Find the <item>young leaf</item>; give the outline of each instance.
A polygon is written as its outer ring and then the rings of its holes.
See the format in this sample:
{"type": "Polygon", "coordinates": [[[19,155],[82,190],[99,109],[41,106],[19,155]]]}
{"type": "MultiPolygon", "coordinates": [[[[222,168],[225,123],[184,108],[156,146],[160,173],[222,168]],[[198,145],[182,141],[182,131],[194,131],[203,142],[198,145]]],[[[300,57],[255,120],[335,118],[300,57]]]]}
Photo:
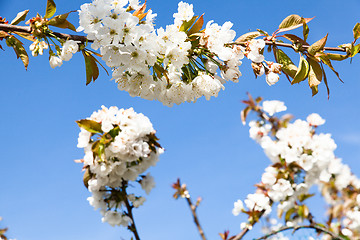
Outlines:
{"type": "Polygon", "coordinates": [[[348,58],[350,56],[348,55],[336,54],[328,53],[326,54],[327,56],[330,60],[341,61],[348,58]]]}
{"type": "Polygon", "coordinates": [[[27,53],[24,47],[23,46],[22,42],[13,36],[11,36],[6,39],[6,42],[9,47],[13,47],[14,50],[17,56],[18,59],[19,57],[22,61],[26,70],[28,70],[27,69],[29,62],[29,58],[27,53]]]}
{"type": "Polygon", "coordinates": [[[329,99],[330,94],[330,90],[328,84],[327,77],[323,66],[322,61],[320,64],[322,69],[324,81],[325,85],[327,89],[328,99],[329,99]]]}
{"type": "Polygon", "coordinates": [[[359,44],[355,46],[353,46],[350,50],[350,57],[353,57],[359,52],[360,48],[360,44],[359,44]]]}
{"type": "Polygon", "coordinates": [[[309,73],[309,64],[305,58],[301,56],[298,69],[295,76],[292,82],[292,84],[299,83],[307,78],[307,77],[309,73]]]}
{"type": "Polygon", "coordinates": [[[287,17],[283,20],[279,26],[279,28],[278,32],[283,32],[295,29],[302,26],[303,26],[304,21],[306,23],[312,20],[314,18],[303,18],[298,15],[294,14],[287,17]]]}
{"type": "Polygon", "coordinates": [[[188,37],[189,36],[200,31],[204,23],[204,19],[203,18],[204,14],[202,14],[196,21],[192,27],[188,32],[187,35],[188,33],[188,37]]]}
{"type": "Polygon", "coordinates": [[[284,37],[292,42],[293,44],[300,43],[303,45],[308,45],[306,41],[305,41],[299,37],[295,35],[291,34],[284,34],[283,37],[284,37]]]}
{"type": "Polygon", "coordinates": [[[85,187],[88,188],[88,183],[92,176],[91,172],[90,172],[89,168],[86,168],[86,169],[83,176],[83,182],[85,187]]]}
{"type": "Polygon", "coordinates": [[[308,63],[309,61],[310,67],[308,79],[309,84],[310,88],[317,86],[321,83],[322,79],[322,70],[320,65],[318,62],[311,58],[307,58],[308,63]]]}
{"type": "Polygon", "coordinates": [[[96,62],[96,60],[89,52],[82,50],[85,62],[86,70],[86,85],[87,85],[98,78],[99,72],[96,62]]]}
{"type": "Polygon", "coordinates": [[[282,64],[282,68],[281,68],[284,73],[288,75],[292,78],[294,78],[296,74],[298,69],[297,68],[289,57],[280,49],[276,49],[275,52],[275,57],[277,62],[281,64],[282,64]]]}
{"type": "Polygon", "coordinates": [[[331,61],[328,56],[327,54],[321,53],[322,54],[317,54],[317,58],[318,56],[322,61],[324,63],[333,71],[341,82],[343,82],[339,75],[340,74],[336,71],[335,70],[333,66],[332,65],[331,61]]]}
{"type": "Polygon", "coordinates": [[[26,11],[19,12],[16,17],[12,20],[11,25],[16,25],[22,21],[24,21],[26,18],[26,16],[29,11],[30,10],[24,10],[26,11]]]}
{"type": "Polygon", "coordinates": [[[99,123],[95,121],[87,119],[77,120],[76,122],[80,128],[82,128],[92,133],[103,133],[102,129],[101,128],[101,123],[99,123]]]}
{"type": "Polygon", "coordinates": [[[310,46],[307,51],[308,51],[309,54],[313,56],[318,52],[322,51],[324,48],[327,40],[328,34],[327,35],[310,46]]]}
{"type": "Polygon", "coordinates": [[[135,16],[139,18],[139,22],[140,21],[148,14],[146,12],[145,14],[146,4],[146,0],[145,2],[142,6],[142,7],[138,9],[135,12],[134,10],[133,16],[135,16]]]}
{"type": "Polygon", "coordinates": [[[236,40],[235,42],[239,43],[242,42],[246,42],[253,39],[258,37],[261,36],[261,33],[257,31],[253,32],[251,32],[244,34],[237,39],[236,40]]]}
{"type": "Polygon", "coordinates": [[[48,25],[49,25],[65,29],[67,28],[71,30],[76,31],[76,29],[71,23],[67,21],[67,18],[68,16],[71,12],[68,13],[59,15],[54,17],[50,20],[48,21],[48,25]]]}
{"type": "Polygon", "coordinates": [[[54,1],[55,0],[47,0],[46,13],[44,17],[48,19],[52,17],[55,14],[56,10],[56,5],[54,1]]]}
{"type": "Polygon", "coordinates": [[[303,34],[304,40],[306,43],[307,39],[309,32],[309,28],[305,19],[303,17],[303,34]]]}
{"type": "Polygon", "coordinates": [[[4,31],[0,31],[0,38],[4,38],[8,36],[10,35],[8,33],[4,31]]]}
{"type": "Polygon", "coordinates": [[[184,21],[182,25],[180,27],[179,31],[181,31],[186,32],[193,24],[197,18],[199,16],[194,16],[191,20],[187,21],[184,21]]]}
{"type": "Polygon", "coordinates": [[[269,36],[269,35],[266,31],[259,29],[256,30],[261,33],[261,34],[265,36],[269,36]]]}
{"type": "Polygon", "coordinates": [[[247,124],[246,123],[246,119],[248,114],[251,110],[251,107],[247,106],[246,108],[241,111],[241,120],[243,125],[247,124]]]}
{"type": "Polygon", "coordinates": [[[318,86],[315,86],[311,88],[312,90],[312,96],[315,96],[318,92],[318,86]]]}
{"type": "Polygon", "coordinates": [[[360,37],[360,23],[356,23],[356,24],[353,29],[353,33],[355,41],[360,37]]]}

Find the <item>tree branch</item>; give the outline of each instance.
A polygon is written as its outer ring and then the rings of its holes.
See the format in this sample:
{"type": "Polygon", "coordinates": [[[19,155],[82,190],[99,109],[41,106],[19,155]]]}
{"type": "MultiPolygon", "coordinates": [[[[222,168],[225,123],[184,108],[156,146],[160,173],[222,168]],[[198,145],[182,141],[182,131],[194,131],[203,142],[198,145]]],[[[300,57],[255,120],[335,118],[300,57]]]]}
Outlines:
{"type": "MultiPolygon", "coordinates": [[[[31,29],[30,26],[20,26],[8,24],[0,24],[0,30],[8,32],[16,32],[31,33],[31,29]]],[[[60,38],[65,40],[68,39],[76,41],[87,42],[92,42],[94,41],[88,39],[84,36],[78,35],[67,34],[56,32],[52,32],[54,35],[60,38]]],[[[286,43],[275,42],[266,40],[265,43],[267,45],[273,45],[277,46],[290,48],[294,49],[294,47],[292,44],[286,43]]],[[[347,52],[345,48],[331,47],[330,47],[324,47],[324,50],[329,51],[347,52]]],[[[307,45],[302,45],[302,46],[305,50],[309,48],[311,46],[307,45]]],[[[242,44],[240,43],[231,43],[234,44],[242,44]]]]}
{"type": "Polygon", "coordinates": [[[344,240],[344,239],[332,232],[327,229],[324,228],[316,225],[306,225],[302,226],[297,226],[287,227],[283,227],[276,231],[274,231],[262,237],[256,239],[254,240],[259,240],[266,239],[281,232],[288,230],[293,229],[293,233],[300,229],[312,229],[325,233],[329,235],[335,240],[344,240]]]}
{"type": "MultiPolygon", "coordinates": [[[[274,42],[266,40],[265,43],[267,45],[272,45],[284,47],[293,48],[294,50],[294,46],[291,44],[286,43],[274,42]]],[[[331,51],[346,52],[346,50],[345,48],[331,47],[324,47],[324,50],[327,51],[331,51]]],[[[306,50],[311,46],[309,45],[302,45],[302,48],[306,50]]]]}
{"type": "MultiPolygon", "coordinates": [[[[7,32],[15,32],[26,33],[31,34],[31,30],[30,26],[19,26],[8,24],[0,24],[0,30],[7,32]]],[[[86,36],[77,35],[60,33],[58,32],[52,32],[52,34],[61,39],[66,40],[70,40],[79,41],[83,43],[88,42],[93,42],[93,41],[86,38],[86,36]]]]}
{"type": "Polygon", "coordinates": [[[196,225],[200,235],[203,240],[206,240],[206,238],[203,230],[198,219],[196,212],[196,206],[192,203],[191,199],[186,197],[187,202],[191,210],[193,217],[194,221],[196,225]]]}
{"type": "Polygon", "coordinates": [[[123,184],[122,191],[124,195],[125,199],[124,201],[127,209],[127,215],[131,218],[132,222],[131,225],[128,226],[128,228],[134,235],[136,240],[140,240],[139,233],[138,235],[137,229],[135,224],[135,220],[132,213],[133,206],[131,206],[129,202],[128,197],[126,190],[126,186],[127,185],[123,184]]]}

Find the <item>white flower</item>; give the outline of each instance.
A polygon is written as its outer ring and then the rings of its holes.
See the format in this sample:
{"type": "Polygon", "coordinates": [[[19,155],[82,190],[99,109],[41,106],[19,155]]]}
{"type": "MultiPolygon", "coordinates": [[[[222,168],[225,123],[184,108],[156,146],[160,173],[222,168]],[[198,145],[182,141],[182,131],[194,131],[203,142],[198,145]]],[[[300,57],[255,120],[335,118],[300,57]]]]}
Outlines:
{"type": "Polygon", "coordinates": [[[178,12],[173,14],[174,20],[176,26],[180,26],[183,22],[183,21],[187,21],[191,20],[194,15],[193,9],[193,5],[191,3],[190,5],[187,3],[181,1],[181,2],[178,3],[178,12]]]}
{"type": "Polygon", "coordinates": [[[268,214],[271,211],[270,200],[268,197],[261,193],[255,193],[253,194],[248,194],[247,199],[244,201],[246,205],[249,210],[261,211],[265,210],[268,214]]]}
{"type": "Polygon", "coordinates": [[[277,100],[273,100],[271,101],[264,101],[263,104],[263,110],[269,114],[271,116],[272,116],[276,113],[284,111],[288,110],[287,109],[287,107],[283,104],[285,103],[277,100]]]}
{"type": "Polygon", "coordinates": [[[324,124],[325,122],[325,121],[320,115],[316,113],[313,113],[309,115],[306,120],[307,120],[308,123],[313,126],[319,126],[324,124]]]}
{"type": "Polygon", "coordinates": [[[140,183],[143,190],[144,189],[147,195],[148,194],[149,194],[153,187],[154,189],[155,185],[154,178],[148,173],[147,175],[143,177],[140,183]]]}
{"type": "Polygon", "coordinates": [[[260,53],[265,46],[265,41],[261,39],[253,39],[248,42],[248,47],[250,50],[247,54],[247,58],[256,63],[260,63],[264,61],[264,56],[260,53]]]}
{"type": "Polygon", "coordinates": [[[110,224],[110,225],[114,227],[116,225],[120,226],[123,222],[123,218],[121,213],[113,211],[106,211],[106,212],[103,218],[102,217],[102,222],[106,222],[110,224]]]}
{"type": "Polygon", "coordinates": [[[234,216],[238,216],[244,209],[243,202],[240,200],[236,200],[238,201],[234,202],[234,207],[232,211],[232,213],[234,216]]]}
{"type": "Polygon", "coordinates": [[[61,60],[64,61],[69,61],[72,57],[72,55],[78,51],[79,47],[77,42],[73,40],[68,40],[63,44],[62,49],[60,56],[61,60]]]}
{"type": "Polygon", "coordinates": [[[57,56],[51,56],[49,60],[49,61],[51,68],[60,67],[62,65],[63,61],[57,56]]]}
{"type": "Polygon", "coordinates": [[[279,75],[273,72],[268,72],[270,73],[266,74],[266,81],[269,86],[273,85],[279,81],[279,75]]]}
{"type": "Polygon", "coordinates": [[[294,191],[292,187],[290,182],[284,179],[279,179],[276,184],[272,186],[270,191],[268,191],[268,194],[271,199],[275,202],[277,202],[281,200],[283,200],[288,196],[290,196],[294,194],[294,191]]]}

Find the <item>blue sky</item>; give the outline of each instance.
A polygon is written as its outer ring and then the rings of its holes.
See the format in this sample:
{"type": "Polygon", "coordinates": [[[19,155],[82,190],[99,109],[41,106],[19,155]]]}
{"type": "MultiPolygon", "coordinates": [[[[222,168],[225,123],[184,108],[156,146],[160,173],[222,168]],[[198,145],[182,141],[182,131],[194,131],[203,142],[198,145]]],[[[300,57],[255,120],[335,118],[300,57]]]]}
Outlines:
{"type": "MultiPolygon", "coordinates": [[[[245,217],[234,217],[231,213],[234,201],[244,198],[255,189],[253,185],[258,182],[264,169],[269,163],[260,147],[248,137],[248,128],[240,123],[241,100],[246,99],[246,92],[269,99],[284,100],[289,111],[298,118],[305,118],[309,113],[318,112],[327,122],[319,131],[331,133],[338,146],[336,154],[349,164],[355,174],[360,175],[360,127],[356,121],[360,117],[358,92],[360,88],[359,58],[335,64],[345,83],[340,83],[334,74],[328,71],[328,79],[331,91],[330,100],[327,99],[325,86],[321,83],[319,95],[312,97],[306,82],[292,87],[283,75],[276,85],[269,87],[262,77],[255,79],[248,60],[244,60],[240,69],[243,75],[238,83],[227,83],[225,91],[220,92],[219,97],[210,100],[200,99],[195,103],[188,103],[169,108],[158,102],[129,97],[128,93],[118,90],[115,83],[101,69],[101,75],[95,83],[85,86],[85,69],[82,55],[78,54],[60,68],[50,69],[47,55],[30,58],[29,69],[25,71],[20,61],[16,59],[13,50],[6,47],[4,42],[0,42],[6,51],[0,51],[2,90],[0,96],[2,136],[1,141],[2,148],[0,182],[0,215],[4,218],[0,227],[6,226],[10,228],[8,236],[21,240],[43,240],[74,239],[82,240],[113,239],[130,239],[129,233],[123,228],[115,228],[101,223],[100,213],[93,210],[86,200],[89,194],[82,184],[81,166],[72,161],[83,157],[82,150],[76,148],[79,129],[74,121],[87,117],[102,105],[123,108],[134,107],[135,111],[141,112],[150,118],[162,145],[166,150],[157,166],[149,169],[156,181],[156,188],[151,192],[143,206],[134,211],[141,239],[162,240],[199,239],[188,208],[185,201],[171,199],[173,192],[170,186],[179,177],[186,182],[193,197],[202,196],[203,202],[199,209],[200,220],[209,239],[219,239],[218,233],[228,229],[235,234],[240,231],[239,224],[245,217]]],[[[233,22],[237,36],[257,28],[272,32],[286,16],[294,13],[307,17],[317,16],[309,25],[310,31],[309,42],[314,42],[329,33],[328,46],[335,46],[352,41],[352,27],[360,20],[358,10],[360,6],[359,1],[317,1],[255,1],[230,0],[226,1],[201,0],[188,2],[194,4],[194,10],[198,15],[205,13],[205,21],[213,20],[220,24],[229,21],[233,22]]],[[[44,12],[46,1],[32,1],[18,0],[14,2],[0,0],[0,15],[10,20],[20,11],[30,9],[29,17],[44,12]]],[[[148,0],[148,6],[158,14],[156,23],[159,28],[173,21],[172,15],[177,9],[177,1],[148,0]]],[[[74,0],[70,1],[56,1],[59,13],[77,10],[84,1],[74,0]]],[[[325,205],[321,201],[313,205],[318,221],[323,221],[325,205]]],[[[255,229],[246,239],[259,236],[259,231],[255,229]]],[[[76,12],[71,18],[73,25],[78,26],[76,12]]],[[[272,60],[271,54],[265,58],[272,60]]]]}

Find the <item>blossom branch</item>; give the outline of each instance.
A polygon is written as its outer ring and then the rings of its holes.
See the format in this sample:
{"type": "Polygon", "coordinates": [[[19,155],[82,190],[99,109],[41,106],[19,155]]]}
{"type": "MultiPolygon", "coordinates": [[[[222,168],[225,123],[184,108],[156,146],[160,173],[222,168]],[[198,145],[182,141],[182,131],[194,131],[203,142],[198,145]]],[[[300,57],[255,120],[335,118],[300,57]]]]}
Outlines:
{"type": "Polygon", "coordinates": [[[176,191],[173,196],[176,199],[180,198],[178,197],[184,198],[186,199],[192,213],[192,214],[195,224],[196,225],[200,235],[201,235],[202,240],[206,240],[206,238],[203,230],[200,224],[199,220],[197,216],[196,210],[201,201],[201,200],[200,196],[197,200],[196,204],[194,205],[191,200],[190,195],[187,189],[186,184],[181,184],[179,179],[176,180],[178,181],[171,185],[176,191]]]}
{"type": "MultiPolygon", "coordinates": [[[[8,24],[0,24],[0,31],[11,32],[15,32],[31,34],[32,32],[31,27],[29,26],[19,26],[8,24]]],[[[66,40],[70,40],[79,41],[83,43],[88,42],[94,42],[91,40],[87,39],[87,37],[79,35],[68,34],[56,32],[51,32],[52,34],[61,39],[66,40]]]]}
{"type": "Polygon", "coordinates": [[[203,240],[206,240],[206,238],[203,230],[201,226],[196,212],[197,206],[193,204],[190,198],[191,197],[187,198],[186,199],[188,204],[191,210],[194,222],[195,222],[195,226],[196,225],[200,235],[203,240]]]}
{"type": "MultiPolygon", "coordinates": [[[[20,26],[8,24],[0,24],[0,30],[8,32],[14,32],[31,33],[31,29],[30,26],[20,26]]],[[[71,40],[85,42],[92,42],[94,41],[88,39],[84,36],[79,35],[67,34],[56,32],[52,32],[54,35],[62,39],[67,40],[65,39],[71,40]]],[[[293,45],[292,44],[277,42],[266,40],[265,43],[267,45],[271,45],[289,48],[295,49],[293,45]]],[[[324,50],[329,51],[347,52],[345,48],[333,47],[332,47],[324,47],[324,50]]],[[[311,46],[309,45],[302,45],[302,47],[306,50],[311,46]]],[[[232,44],[237,44],[242,45],[246,43],[229,43],[232,44]]]]}
{"type": "Polygon", "coordinates": [[[317,231],[317,232],[321,232],[325,233],[329,235],[335,240],[343,240],[345,239],[341,237],[332,232],[325,228],[321,227],[317,225],[304,225],[302,226],[295,226],[283,227],[276,231],[274,231],[266,235],[256,239],[257,240],[267,239],[268,238],[281,232],[288,230],[293,229],[293,233],[301,229],[313,229],[317,231]]]}

